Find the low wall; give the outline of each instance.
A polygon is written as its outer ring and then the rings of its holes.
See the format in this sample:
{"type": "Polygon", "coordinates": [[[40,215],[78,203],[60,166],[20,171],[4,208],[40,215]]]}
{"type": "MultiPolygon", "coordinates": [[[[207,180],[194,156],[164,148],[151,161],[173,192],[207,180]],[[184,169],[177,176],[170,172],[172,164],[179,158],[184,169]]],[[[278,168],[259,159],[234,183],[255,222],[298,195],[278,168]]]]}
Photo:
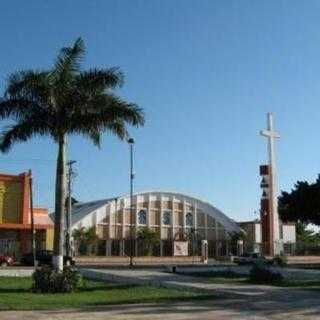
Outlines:
{"type": "Polygon", "coordinates": [[[10,267],[6,268],[0,268],[0,277],[30,277],[34,271],[34,269],[32,268],[25,268],[27,269],[21,268],[10,267]]]}
{"type": "Polygon", "coordinates": [[[287,259],[289,264],[319,264],[320,266],[320,256],[288,256],[287,259]]]}
{"type": "MultiPolygon", "coordinates": [[[[202,264],[201,257],[197,256],[190,256],[186,257],[133,257],[133,264],[142,266],[147,265],[174,265],[178,264],[180,265],[187,264],[185,265],[196,264],[202,264]]],[[[80,256],[75,258],[76,265],[85,266],[101,266],[124,265],[128,265],[130,261],[129,257],[108,257],[100,256],[102,257],[96,256],[80,256]]]]}
{"type": "MultiPolygon", "coordinates": [[[[243,276],[248,276],[252,267],[251,265],[238,266],[234,265],[235,266],[229,265],[231,266],[215,266],[199,267],[195,266],[187,267],[180,266],[176,268],[176,272],[180,274],[191,275],[198,273],[208,273],[212,272],[213,273],[217,272],[234,273],[243,276]]],[[[301,280],[320,280],[320,270],[309,270],[294,268],[284,268],[272,266],[268,267],[273,270],[282,274],[286,279],[301,280]]]]}

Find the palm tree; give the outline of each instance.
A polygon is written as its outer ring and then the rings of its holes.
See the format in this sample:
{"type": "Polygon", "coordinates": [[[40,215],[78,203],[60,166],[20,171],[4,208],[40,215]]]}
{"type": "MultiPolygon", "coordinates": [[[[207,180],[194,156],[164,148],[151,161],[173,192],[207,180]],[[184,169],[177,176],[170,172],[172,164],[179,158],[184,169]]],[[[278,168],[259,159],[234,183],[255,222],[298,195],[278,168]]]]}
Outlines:
{"type": "Polygon", "coordinates": [[[144,117],[143,110],[136,105],[125,101],[115,95],[112,90],[123,85],[123,73],[117,68],[81,70],[81,63],[85,53],[84,41],[79,37],[71,47],[62,48],[52,68],[48,70],[40,71],[30,70],[14,73],[9,78],[4,96],[0,102],[0,119],[13,119],[13,124],[2,131],[0,138],[0,149],[3,153],[8,151],[14,143],[26,141],[35,136],[50,136],[58,146],[55,195],[55,218],[54,251],[53,263],[58,270],[62,270],[64,215],[65,211],[66,183],[66,139],[71,134],[79,134],[90,139],[95,145],[99,146],[102,133],[109,131],[122,140],[128,138],[127,125],[140,126],[144,125],[144,117]]]}
{"type": "Polygon", "coordinates": [[[85,254],[86,247],[85,244],[85,237],[86,231],[84,227],[80,227],[82,228],[75,229],[73,230],[72,235],[72,236],[77,248],[76,252],[78,253],[78,251],[81,255],[84,254],[85,254]],[[85,246],[85,251],[84,249],[85,246]]]}
{"type": "Polygon", "coordinates": [[[77,229],[74,229],[72,235],[74,240],[77,244],[79,250],[82,255],[84,252],[84,247],[85,249],[85,253],[87,254],[91,254],[92,252],[92,248],[94,248],[96,252],[96,250],[95,246],[96,246],[98,238],[96,231],[96,229],[94,226],[87,228],[82,227],[77,229]]]}
{"type": "Polygon", "coordinates": [[[153,246],[158,245],[160,242],[160,236],[159,232],[157,232],[147,227],[141,227],[143,228],[139,228],[137,234],[137,239],[141,241],[144,245],[144,255],[151,256],[152,254],[152,250],[153,246]]]}

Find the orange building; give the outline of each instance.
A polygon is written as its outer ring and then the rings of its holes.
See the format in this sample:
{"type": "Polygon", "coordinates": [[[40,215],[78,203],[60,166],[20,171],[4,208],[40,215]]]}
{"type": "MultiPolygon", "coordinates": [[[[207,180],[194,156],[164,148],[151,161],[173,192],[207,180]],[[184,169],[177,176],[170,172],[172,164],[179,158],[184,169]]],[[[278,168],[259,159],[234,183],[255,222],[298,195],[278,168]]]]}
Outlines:
{"type": "MultiPolygon", "coordinates": [[[[16,175],[0,174],[0,254],[9,254],[18,257],[23,254],[31,251],[31,225],[30,202],[30,185],[31,171],[16,175]]],[[[37,249],[52,249],[53,241],[53,223],[48,214],[48,210],[44,208],[34,208],[34,225],[36,232],[36,243],[37,249]]]]}

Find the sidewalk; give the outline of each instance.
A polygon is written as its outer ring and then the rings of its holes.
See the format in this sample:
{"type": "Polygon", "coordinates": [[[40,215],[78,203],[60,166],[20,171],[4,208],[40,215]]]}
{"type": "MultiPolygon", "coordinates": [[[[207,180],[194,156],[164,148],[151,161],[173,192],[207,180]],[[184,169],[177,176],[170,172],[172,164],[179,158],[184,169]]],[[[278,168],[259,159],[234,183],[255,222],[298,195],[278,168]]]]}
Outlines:
{"type": "MultiPolygon", "coordinates": [[[[195,290],[211,290],[222,292],[226,291],[230,294],[235,289],[242,290],[240,291],[246,290],[247,294],[251,291],[256,294],[260,289],[264,290],[280,290],[281,288],[272,286],[262,285],[247,285],[243,284],[239,285],[233,284],[217,284],[207,283],[205,279],[198,277],[194,277],[191,275],[186,275],[193,269],[198,271],[196,272],[207,271],[220,271],[224,268],[234,272],[237,270],[242,274],[248,274],[251,268],[247,266],[242,267],[212,267],[198,269],[197,267],[190,268],[186,267],[181,267],[181,272],[187,272],[185,275],[175,273],[167,272],[163,269],[106,269],[80,268],[79,271],[88,278],[113,282],[129,284],[142,284],[167,287],[184,289],[187,288],[195,290]]],[[[277,269],[277,271],[282,272],[287,278],[298,279],[320,279],[320,270],[287,269],[277,269]]]]}

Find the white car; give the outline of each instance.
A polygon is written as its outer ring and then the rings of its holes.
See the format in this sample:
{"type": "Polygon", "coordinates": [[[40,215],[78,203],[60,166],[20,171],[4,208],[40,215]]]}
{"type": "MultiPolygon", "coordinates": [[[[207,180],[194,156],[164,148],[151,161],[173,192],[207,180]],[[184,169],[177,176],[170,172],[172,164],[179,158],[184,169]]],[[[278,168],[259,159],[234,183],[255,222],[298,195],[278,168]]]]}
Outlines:
{"type": "Polygon", "coordinates": [[[265,257],[258,253],[248,253],[244,254],[242,256],[236,257],[233,260],[234,262],[240,265],[257,264],[268,264],[270,263],[265,257]]]}

